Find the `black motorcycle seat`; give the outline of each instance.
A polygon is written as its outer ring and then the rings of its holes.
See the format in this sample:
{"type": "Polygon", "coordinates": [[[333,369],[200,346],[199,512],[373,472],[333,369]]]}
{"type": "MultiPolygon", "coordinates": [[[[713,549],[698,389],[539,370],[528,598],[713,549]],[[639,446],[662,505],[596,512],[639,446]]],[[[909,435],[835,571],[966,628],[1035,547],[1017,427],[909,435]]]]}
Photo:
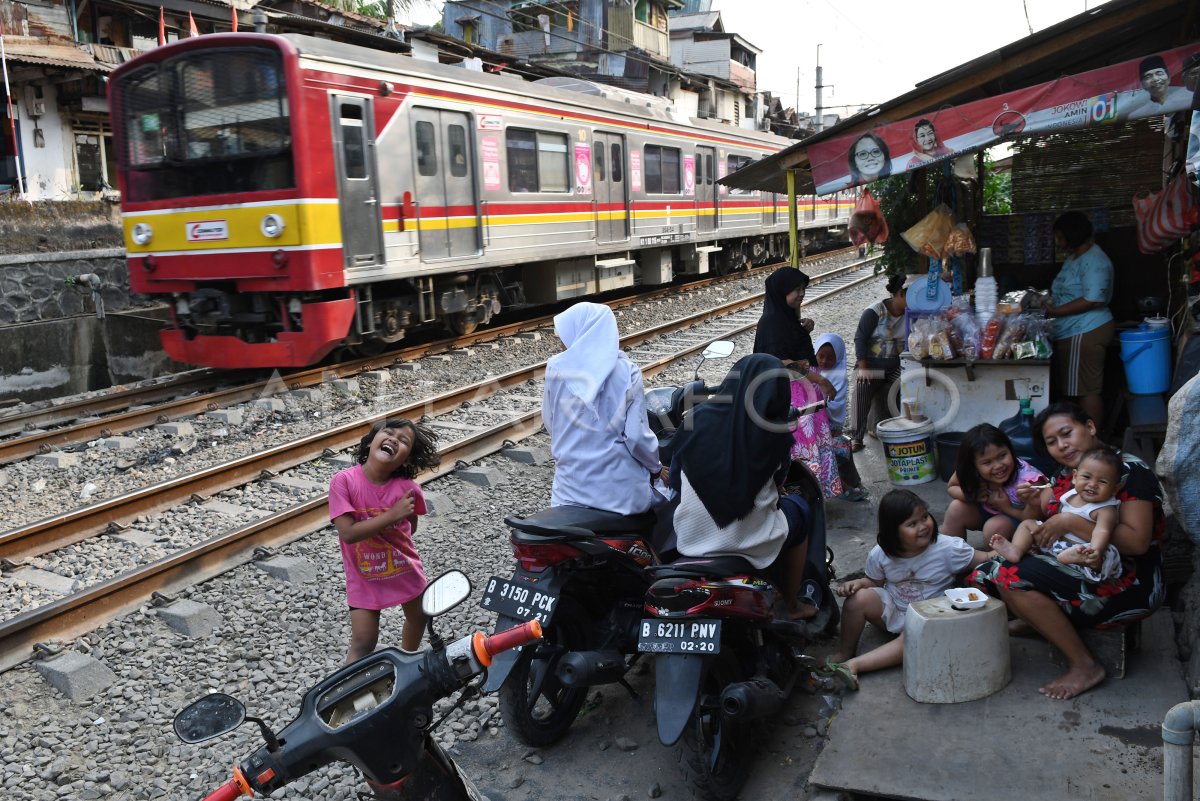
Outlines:
{"type": "Polygon", "coordinates": [[[712,577],[716,578],[747,574],[755,574],[759,572],[751,563],[739,556],[728,555],[712,557],[681,557],[672,563],[648,568],[656,579],[680,577],[712,577]]]}
{"type": "Polygon", "coordinates": [[[513,516],[505,518],[505,524],[517,530],[535,534],[546,535],[562,534],[577,535],[582,531],[592,533],[634,533],[647,534],[652,530],[656,518],[654,512],[626,515],[587,507],[569,506],[547,508],[525,517],[513,516]]]}

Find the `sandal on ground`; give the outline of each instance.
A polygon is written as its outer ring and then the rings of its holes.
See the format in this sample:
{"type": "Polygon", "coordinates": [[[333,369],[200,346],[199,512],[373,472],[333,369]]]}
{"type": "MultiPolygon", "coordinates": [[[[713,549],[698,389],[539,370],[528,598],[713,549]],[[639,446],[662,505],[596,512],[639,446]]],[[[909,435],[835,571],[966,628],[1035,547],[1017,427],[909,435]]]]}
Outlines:
{"type": "Polygon", "coordinates": [[[818,670],[821,675],[826,676],[835,680],[841,684],[845,689],[855,691],[859,690],[859,684],[858,679],[854,672],[850,669],[846,663],[836,662],[827,657],[822,665],[818,670]]]}
{"type": "Polygon", "coordinates": [[[852,441],[850,446],[851,452],[859,452],[863,450],[865,446],[862,441],[852,441]]]}
{"type": "Polygon", "coordinates": [[[865,501],[868,497],[868,492],[861,486],[845,489],[839,497],[843,500],[853,502],[865,501]]]}

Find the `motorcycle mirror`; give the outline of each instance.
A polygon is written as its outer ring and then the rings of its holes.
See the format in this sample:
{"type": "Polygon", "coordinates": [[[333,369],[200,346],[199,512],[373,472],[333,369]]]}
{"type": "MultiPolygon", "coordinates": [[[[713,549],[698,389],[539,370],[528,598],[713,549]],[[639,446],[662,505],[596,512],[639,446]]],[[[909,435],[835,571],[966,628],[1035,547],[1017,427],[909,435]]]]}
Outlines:
{"type": "Polygon", "coordinates": [[[175,715],[173,725],[174,731],[181,741],[190,744],[199,743],[227,733],[239,727],[246,719],[246,708],[238,699],[223,693],[212,693],[194,702],[175,715]]]}
{"type": "Polygon", "coordinates": [[[698,378],[699,374],[699,370],[705,361],[712,359],[720,359],[727,358],[734,350],[736,346],[732,341],[724,340],[717,340],[708,344],[702,352],[700,361],[697,365],[694,374],[694,378],[698,378]]]}
{"type": "Polygon", "coordinates": [[[717,340],[712,342],[703,350],[701,355],[705,360],[720,359],[726,358],[732,354],[736,347],[734,342],[726,340],[717,340]]]}
{"type": "Polygon", "coordinates": [[[450,570],[433,580],[426,588],[421,597],[422,610],[426,616],[432,617],[443,614],[458,605],[471,595],[471,585],[469,579],[461,570],[450,570]]]}

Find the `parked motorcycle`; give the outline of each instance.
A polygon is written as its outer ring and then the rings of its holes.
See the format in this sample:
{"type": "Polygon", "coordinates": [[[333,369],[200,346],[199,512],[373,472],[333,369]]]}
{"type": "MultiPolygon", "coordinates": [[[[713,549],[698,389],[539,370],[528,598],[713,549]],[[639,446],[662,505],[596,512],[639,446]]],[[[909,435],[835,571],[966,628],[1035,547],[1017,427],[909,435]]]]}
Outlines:
{"type": "MultiPolygon", "coordinates": [[[[656,514],[622,515],[589,508],[563,506],[545,509],[527,517],[506,517],[517,567],[511,578],[491,577],[480,606],[497,613],[496,632],[536,619],[543,625],[544,639],[517,652],[511,651],[498,657],[490,670],[485,690],[499,690],[500,710],[507,727],[520,742],[541,748],[561,740],[579,714],[590,687],[617,682],[635,695],[625,676],[640,656],[637,645],[645,595],[651,580],[645,569],[660,562],[654,537],[656,514]]],[[[645,391],[648,422],[660,439],[660,456],[667,465],[668,415],[661,404],[686,406],[687,389],[700,381],[681,388],[656,388],[645,391]]],[[[706,359],[726,358],[733,350],[733,343],[718,341],[706,346],[695,372],[706,359]]]]}
{"type": "MultiPolygon", "coordinates": [[[[785,486],[786,493],[799,495],[806,502],[809,551],[804,588],[819,609],[815,617],[805,622],[778,619],[773,612],[780,604],[783,577],[772,570],[760,571],[737,555],[708,558],[685,557],[647,569],[654,580],[647,593],[638,642],[639,651],[654,654],[656,679],[655,710],[660,741],[668,747],[682,741],[681,767],[695,794],[716,801],[734,800],[747,779],[755,749],[756,723],[778,709],[816,662],[802,653],[812,637],[833,631],[841,617],[829,585],[832,575],[832,553],[826,548],[824,498],[819,482],[802,462],[793,462],[785,486]]],[[[820,403],[793,412],[793,416],[815,412],[824,405],[820,403]]],[[[693,386],[694,395],[708,391],[693,386]]]]}
{"type": "Polygon", "coordinates": [[[394,648],[380,650],[328,676],[306,693],[297,718],[276,735],[263,720],[247,716],[244,704],[229,695],[213,692],[181,710],[174,719],[174,731],[185,743],[199,743],[230,732],[247,720],[258,723],[266,744],[235,766],[232,779],[207,797],[205,801],[230,801],[242,795],[269,794],[334,761],[348,762],[362,773],[375,797],[389,801],[482,801],[483,796],[430,734],[441,720],[433,721],[433,702],[466,688],[478,688],[470,680],[487,669],[497,654],[528,644],[542,635],[536,620],[487,638],[481,631],[445,646],[434,630],[433,618],[455,607],[470,595],[471,583],[461,571],[450,571],[429,584],[422,597],[422,608],[429,617],[430,648],[419,654],[406,654],[394,648]]]}

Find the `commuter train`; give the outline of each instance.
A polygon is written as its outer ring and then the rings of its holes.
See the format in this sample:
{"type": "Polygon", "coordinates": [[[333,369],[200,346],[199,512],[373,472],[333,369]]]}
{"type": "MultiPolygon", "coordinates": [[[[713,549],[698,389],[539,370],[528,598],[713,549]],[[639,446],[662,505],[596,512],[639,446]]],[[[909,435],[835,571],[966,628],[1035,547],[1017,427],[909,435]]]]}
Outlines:
{"type": "MultiPolygon", "coordinates": [[[[220,367],[282,367],[314,364],[342,344],[368,352],[421,327],[436,325],[465,334],[503,309],[554,302],[639,284],[667,284],[677,275],[729,270],[787,252],[787,210],[784,196],[727,190],[717,179],[790,143],[770,134],[682,117],[662,99],[560,77],[530,82],[309,37],[240,33],[205,35],[155,49],[113,71],[109,91],[131,286],[136,292],[168,299],[173,321],[161,334],[166,352],[177,361],[220,367]]],[[[806,199],[808,239],[843,236],[853,196],[806,199]]]]}

